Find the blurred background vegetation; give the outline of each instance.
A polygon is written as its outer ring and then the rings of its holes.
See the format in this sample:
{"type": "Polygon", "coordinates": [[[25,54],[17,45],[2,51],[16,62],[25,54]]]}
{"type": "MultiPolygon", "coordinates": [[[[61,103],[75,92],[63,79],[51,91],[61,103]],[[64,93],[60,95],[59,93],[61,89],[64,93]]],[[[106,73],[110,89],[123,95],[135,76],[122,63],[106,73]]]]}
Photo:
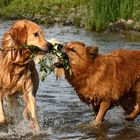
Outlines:
{"type": "Polygon", "coordinates": [[[75,25],[79,26],[84,27],[89,30],[93,30],[100,31],[105,30],[107,27],[111,22],[113,23],[120,19],[126,19],[124,20],[132,19],[136,21],[140,21],[140,0],[0,0],[0,17],[4,19],[24,19],[22,18],[30,19],[39,23],[41,23],[47,25],[52,25],[56,23],[61,23],[64,25],[75,25]]]}

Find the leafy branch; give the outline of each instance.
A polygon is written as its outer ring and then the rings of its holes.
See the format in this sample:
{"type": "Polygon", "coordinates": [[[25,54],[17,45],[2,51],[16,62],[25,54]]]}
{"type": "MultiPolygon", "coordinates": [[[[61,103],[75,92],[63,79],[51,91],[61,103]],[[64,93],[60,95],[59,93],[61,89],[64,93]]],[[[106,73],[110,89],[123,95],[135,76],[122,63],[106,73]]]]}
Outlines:
{"type": "Polygon", "coordinates": [[[67,60],[66,56],[60,48],[59,50],[59,46],[62,44],[59,44],[55,43],[53,48],[50,51],[50,52],[45,55],[46,56],[42,58],[39,63],[40,67],[40,78],[43,82],[47,76],[51,73],[54,72],[54,71],[56,67],[61,65],[65,70],[69,69],[68,62],[68,58],[67,60]]]}

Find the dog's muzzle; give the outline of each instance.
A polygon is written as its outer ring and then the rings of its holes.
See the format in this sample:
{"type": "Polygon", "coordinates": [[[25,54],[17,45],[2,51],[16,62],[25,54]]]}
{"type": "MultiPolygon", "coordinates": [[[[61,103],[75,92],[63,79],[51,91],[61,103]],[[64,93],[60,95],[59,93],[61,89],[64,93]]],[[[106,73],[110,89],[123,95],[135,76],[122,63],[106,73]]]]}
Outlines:
{"type": "Polygon", "coordinates": [[[53,48],[54,46],[52,43],[48,42],[47,45],[49,53],[53,48]]]}

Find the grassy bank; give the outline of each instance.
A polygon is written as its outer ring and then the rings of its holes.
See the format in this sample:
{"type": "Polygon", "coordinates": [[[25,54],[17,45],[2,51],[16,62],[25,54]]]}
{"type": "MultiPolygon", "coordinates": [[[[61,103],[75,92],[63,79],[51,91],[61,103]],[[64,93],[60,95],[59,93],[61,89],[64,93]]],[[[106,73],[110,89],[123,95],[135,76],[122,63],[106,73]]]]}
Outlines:
{"type": "Polygon", "coordinates": [[[83,12],[85,12],[85,9],[82,9],[82,11],[77,11],[79,10],[78,7],[81,6],[85,7],[86,3],[89,0],[0,0],[0,15],[2,18],[9,19],[17,19],[26,18],[30,19],[35,20],[38,22],[48,24],[53,24],[57,22],[63,22],[63,23],[67,22],[77,24],[77,25],[80,24],[81,19],[84,14],[83,12]]]}
{"type": "Polygon", "coordinates": [[[7,19],[20,19],[25,18],[33,20],[39,23],[42,23],[48,25],[52,25],[55,23],[61,23],[65,25],[75,25],[85,27],[90,30],[92,30],[101,31],[106,29],[110,22],[114,22],[119,19],[121,18],[128,19],[133,19],[137,21],[140,21],[140,1],[138,0],[0,0],[0,17],[7,19]]]}

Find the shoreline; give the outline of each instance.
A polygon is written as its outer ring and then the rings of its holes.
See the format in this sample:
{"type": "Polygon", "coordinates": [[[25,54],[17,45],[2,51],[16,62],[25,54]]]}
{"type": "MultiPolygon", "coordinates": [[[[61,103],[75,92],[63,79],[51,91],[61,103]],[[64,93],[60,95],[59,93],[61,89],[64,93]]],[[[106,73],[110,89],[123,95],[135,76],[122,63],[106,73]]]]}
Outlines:
{"type": "MultiPolygon", "coordinates": [[[[110,27],[109,26],[106,30],[99,33],[97,32],[95,33],[102,34],[107,34],[105,35],[114,34],[118,35],[123,39],[125,39],[132,42],[140,42],[140,31],[134,30],[136,29],[122,30],[124,29],[116,31],[115,29],[115,31],[113,30],[110,31],[110,27]]],[[[49,27],[47,24],[47,26],[43,23],[37,23],[39,22],[33,19],[23,18],[20,19],[25,19],[32,20],[32,21],[44,26],[44,27],[48,28],[56,26],[58,26],[59,29],[60,25],[62,27],[69,26],[67,27],[72,26],[74,26],[75,27],[84,29],[86,32],[86,29],[82,26],[81,28],[81,26],[77,26],[73,23],[65,24],[61,22],[59,23],[50,24],[49,27]]],[[[17,20],[21,20],[19,19],[8,19],[0,18],[0,24],[1,24],[6,21],[10,21],[13,22],[17,20]]],[[[87,31],[88,32],[96,32],[94,31],[87,31]]]]}

